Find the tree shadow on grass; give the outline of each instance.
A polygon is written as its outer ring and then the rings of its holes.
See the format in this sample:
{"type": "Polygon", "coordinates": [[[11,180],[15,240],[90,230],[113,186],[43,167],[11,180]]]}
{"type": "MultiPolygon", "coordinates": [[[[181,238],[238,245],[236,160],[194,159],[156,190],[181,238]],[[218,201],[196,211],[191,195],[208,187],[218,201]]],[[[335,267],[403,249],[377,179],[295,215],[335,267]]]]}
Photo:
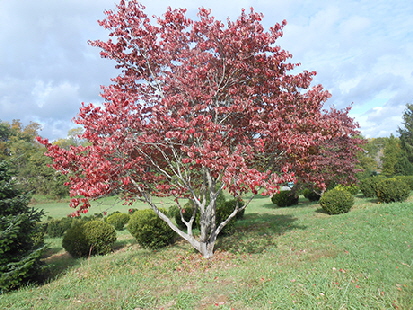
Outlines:
{"type": "Polygon", "coordinates": [[[46,252],[46,257],[42,260],[46,267],[43,276],[43,280],[42,282],[46,283],[56,279],[61,275],[65,273],[65,271],[72,267],[80,265],[80,259],[74,258],[66,251],[63,251],[62,248],[49,248],[46,252]]]}
{"type": "Polygon", "coordinates": [[[263,252],[270,247],[276,247],[276,237],[281,235],[288,231],[295,230],[304,230],[308,227],[306,226],[295,223],[298,219],[290,214],[281,215],[258,213],[247,213],[244,219],[236,223],[236,230],[234,234],[218,239],[217,248],[239,254],[243,253],[254,254],[263,252]]]}
{"type": "Polygon", "coordinates": [[[117,239],[114,244],[113,246],[113,250],[115,251],[126,247],[132,245],[136,243],[136,240],[134,239],[117,239]]]}
{"type": "Polygon", "coordinates": [[[262,204],[261,207],[269,209],[279,209],[294,208],[298,208],[307,207],[312,205],[316,205],[319,203],[316,201],[309,201],[308,199],[300,197],[299,203],[294,205],[282,207],[279,207],[278,205],[270,203],[262,204]]]}
{"type": "Polygon", "coordinates": [[[316,213],[324,214],[329,215],[321,206],[320,208],[316,209],[315,212],[316,213]]]}

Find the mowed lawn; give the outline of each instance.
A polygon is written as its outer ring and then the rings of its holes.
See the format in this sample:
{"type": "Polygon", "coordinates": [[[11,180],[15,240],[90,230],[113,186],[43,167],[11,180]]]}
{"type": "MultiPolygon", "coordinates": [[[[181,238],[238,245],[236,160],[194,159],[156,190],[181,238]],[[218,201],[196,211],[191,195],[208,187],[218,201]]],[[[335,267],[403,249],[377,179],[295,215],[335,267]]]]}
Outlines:
{"type": "MultiPolygon", "coordinates": [[[[85,259],[72,259],[61,247],[61,239],[49,239],[51,249],[44,261],[51,267],[52,278],[43,286],[31,286],[0,296],[1,309],[413,309],[413,195],[406,203],[378,204],[375,200],[358,197],[350,213],[331,216],[323,213],[319,205],[303,199],[298,206],[282,208],[273,207],[268,197],[258,197],[248,208],[244,219],[237,223],[237,231],[234,235],[221,238],[214,257],[208,260],[203,258],[182,241],[170,247],[155,251],[141,249],[133,240],[127,231],[119,232],[115,251],[110,255],[85,259]]],[[[65,207],[57,205],[43,206],[50,215],[63,216],[71,211],[66,202],[65,207]]],[[[126,210],[131,207],[112,202],[112,208],[106,212],[126,210]]],[[[106,202],[89,210],[91,214],[104,211],[106,202]]],[[[166,206],[170,202],[162,201],[166,206]]]]}
{"type": "MultiPolygon", "coordinates": [[[[94,200],[90,200],[91,206],[88,213],[84,216],[88,216],[101,213],[109,214],[117,211],[127,213],[130,208],[138,209],[143,209],[148,208],[148,205],[142,202],[138,201],[129,204],[120,199],[116,196],[111,196],[92,201],[94,200]]],[[[45,202],[45,198],[40,196],[36,203],[32,204],[33,207],[44,210],[44,220],[48,217],[57,218],[65,217],[71,214],[75,210],[70,207],[70,199],[65,199],[60,202],[49,201],[45,202]]],[[[158,205],[166,209],[175,204],[173,199],[167,197],[159,198],[154,196],[153,201],[158,205]]],[[[35,200],[36,202],[36,195],[35,200]]]]}

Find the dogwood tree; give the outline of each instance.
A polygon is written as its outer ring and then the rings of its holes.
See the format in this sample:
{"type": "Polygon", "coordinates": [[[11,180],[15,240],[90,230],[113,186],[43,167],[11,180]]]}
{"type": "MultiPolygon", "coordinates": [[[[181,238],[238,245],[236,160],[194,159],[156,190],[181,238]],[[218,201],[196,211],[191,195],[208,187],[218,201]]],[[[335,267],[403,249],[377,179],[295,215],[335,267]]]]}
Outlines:
{"type": "MultiPolygon", "coordinates": [[[[333,108],[327,113],[320,116],[331,124],[336,124],[336,126],[342,130],[341,134],[334,135],[316,145],[310,147],[309,151],[300,158],[299,165],[294,157],[292,161],[295,175],[298,185],[292,189],[297,190],[304,186],[312,188],[319,193],[323,193],[326,188],[339,184],[346,185],[356,184],[358,181],[355,175],[362,170],[357,168],[359,152],[363,152],[362,147],[367,141],[360,136],[357,130],[358,126],[349,115],[350,107],[341,110],[337,110],[333,108]]],[[[292,159],[287,157],[286,160],[292,159]]]]}
{"type": "MultiPolygon", "coordinates": [[[[162,17],[151,19],[145,14],[143,6],[136,1],[120,1],[115,11],[106,11],[107,18],[98,23],[110,31],[110,40],[89,42],[94,46],[101,47],[101,57],[115,60],[121,72],[113,81],[112,85],[103,88],[102,95],[105,101],[102,107],[83,103],[75,122],[86,129],[80,137],[88,140],[90,144],[65,150],[40,139],[48,148],[48,155],[54,159],[54,168],[70,175],[71,196],[82,197],[72,199],[71,205],[78,212],[88,212],[89,200],[115,191],[127,199],[144,201],[175,231],[206,257],[211,257],[218,234],[231,219],[248,205],[249,200],[237,205],[229,217],[221,222],[216,222],[216,199],[223,190],[237,198],[249,192],[255,194],[262,188],[265,194],[276,193],[280,184],[295,180],[296,166],[305,165],[315,171],[317,167],[301,160],[325,142],[350,135],[353,124],[335,120],[331,112],[323,111],[323,105],[330,95],[321,85],[309,86],[316,72],[289,73],[298,65],[287,62],[291,55],[275,43],[286,23],[277,24],[265,31],[261,23],[263,16],[252,9],[248,13],[243,11],[237,20],[224,23],[215,19],[207,9],[200,8],[196,20],[187,17],[184,9],[168,9],[162,17]],[[154,196],[174,196],[182,214],[183,209],[178,198],[192,199],[195,211],[189,221],[182,218],[187,230],[180,230],[153,200],[154,196]],[[200,234],[193,234],[193,226],[197,212],[200,216],[200,234]]],[[[316,180],[321,186],[324,182],[321,175],[316,180]]]]}

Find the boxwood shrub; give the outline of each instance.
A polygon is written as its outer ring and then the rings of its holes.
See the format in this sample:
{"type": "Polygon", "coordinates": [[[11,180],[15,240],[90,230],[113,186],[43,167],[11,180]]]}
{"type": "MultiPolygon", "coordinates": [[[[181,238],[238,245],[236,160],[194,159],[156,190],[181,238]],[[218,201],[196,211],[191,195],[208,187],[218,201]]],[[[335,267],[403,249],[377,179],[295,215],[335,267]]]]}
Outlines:
{"type": "MultiPolygon", "coordinates": [[[[229,216],[235,209],[238,201],[240,207],[241,206],[245,203],[241,200],[237,201],[236,199],[233,199],[220,204],[221,205],[217,205],[216,214],[216,223],[218,226],[221,222],[226,220],[229,216]]],[[[237,213],[236,216],[231,219],[226,225],[223,229],[220,234],[222,236],[233,234],[235,231],[235,225],[236,221],[241,219],[244,215],[245,209],[240,212],[237,213]]]]}
{"type": "Polygon", "coordinates": [[[347,191],[351,194],[353,195],[357,195],[360,191],[360,187],[356,185],[340,185],[342,184],[335,186],[334,189],[343,190],[347,191]]]}
{"type": "Polygon", "coordinates": [[[114,213],[108,216],[105,220],[108,223],[114,226],[115,230],[120,231],[124,230],[125,223],[126,224],[127,224],[130,218],[130,215],[125,213],[121,213],[117,212],[119,213],[114,213]]]}
{"type": "MultiPolygon", "coordinates": [[[[192,201],[188,201],[184,206],[182,212],[183,217],[185,221],[189,221],[193,215],[194,209],[192,201]]],[[[175,206],[174,213],[175,221],[177,225],[180,229],[185,230],[186,226],[184,222],[182,221],[180,212],[178,206],[175,206]]],[[[195,229],[200,227],[199,222],[200,224],[200,215],[198,211],[195,215],[195,217],[194,222],[192,227],[195,229]]]]}
{"type": "MultiPolygon", "coordinates": [[[[157,249],[158,248],[164,247],[175,242],[176,237],[176,233],[168,226],[168,224],[158,217],[158,215],[151,209],[145,209],[143,210],[139,210],[133,213],[129,221],[128,228],[129,231],[136,240],[137,240],[138,244],[145,248],[157,249]]],[[[163,209],[159,209],[162,213],[167,214],[167,210],[163,209]]]]}
{"type": "Polygon", "coordinates": [[[283,190],[278,193],[273,195],[271,199],[273,204],[275,204],[279,206],[280,207],[284,207],[298,204],[299,202],[299,196],[294,192],[290,190],[283,190]]]}
{"type": "MultiPolygon", "coordinates": [[[[243,200],[239,198],[240,199],[233,199],[225,202],[225,207],[232,211],[231,212],[235,210],[237,204],[238,202],[238,206],[241,207],[244,205],[244,201],[243,200]]],[[[238,220],[240,220],[244,218],[245,210],[244,208],[243,210],[237,213],[235,218],[238,220]]],[[[228,216],[230,214],[229,212],[228,216]]]]}
{"type": "Polygon", "coordinates": [[[371,197],[376,197],[376,187],[377,185],[380,181],[385,179],[384,177],[378,176],[375,176],[367,178],[361,180],[359,186],[363,196],[373,198],[371,197]]]}
{"type": "Polygon", "coordinates": [[[407,184],[410,188],[410,190],[413,190],[413,176],[397,176],[396,178],[401,180],[407,184]]]}
{"type": "Polygon", "coordinates": [[[62,237],[65,232],[69,229],[71,228],[73,218],[69,217],[64,217],[60,219],[53,219],[47,222],[47,227],[46,232],[49,237],[52,238],[62,237]]]}
{"type": "Polygon", "coordinates": [[[384,203],[398,202],[402,202],[406,200],[410,193],[410,187],[403,181],[399,179],[395,178],[388,178],[390,179],[385,179],[379,182],[376,187],[376,194],[378,198],[379,202],[384,203]]]}
{"type": "Polygon", "coordinates": [[[62,242],[62,247],[70,253],[74,257],[87,257],[91,255],[103,255],[111,252],[113,244],[116,240],[116,232],[113,226],[102,221],[90,221],[86,222],[77,222],[64,234],[62,242]]]}
{"type": "Polygon", "coordinates": [[[302,192],[303,196],[309,200],[311,202],[319,201],[321,195],[317,193],[312,189],[308,188],[305,188],[302,192]]]}
{"type": "Polygon", "coordinates": [[[335,189],[333,189],[325,192],[321,197],[319,201],[320,205],[322,206],[323,210],[329,214],[336,214],[345,213],[349,212],[352,207],[354,203],[354,196],[347,191],[335,189]]]}

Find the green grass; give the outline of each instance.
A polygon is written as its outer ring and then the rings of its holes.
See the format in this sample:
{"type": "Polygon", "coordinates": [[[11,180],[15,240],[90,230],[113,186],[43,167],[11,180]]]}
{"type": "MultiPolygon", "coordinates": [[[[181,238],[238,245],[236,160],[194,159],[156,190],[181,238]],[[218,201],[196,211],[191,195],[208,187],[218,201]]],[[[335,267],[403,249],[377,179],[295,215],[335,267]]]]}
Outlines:
{"type": "MultiPolygon", "coordinates": [[[[107,212],[108,214],[117,211],[127,213],[130,208],[143,209],[148,207],[148,205],[142,202],[138,201],[130,205],[125,203],[116,196],[101,198],[91,202],[91,206],[87,215],[107,212]]],[[[44,218],[50,217],[57,218],[61,218],[67,216],[74,211],[69,205],[71,200],[68,198],[61,200],[63,201],[56,202],[48,199],[42,196],[34,196],[35,203],[32,203],[31,206],[39,209],[43,209],[45,214],[44,218]]],[[[167,208],[173,204],[174,204],[173,200],[169,198],[154,198],[154,202],[158,203],[159,205],[167,208]]]]}
{"type": "Polygon", "coordinates": [[[16,292],[0,295],[1,309],[238,309],[413,309],[413,197],[405,203],[383,205],[369,199],[356,198],[356,203],[350,213],[331,216],[322,212],[318,204],[304,203],[288,208],[273,208],[268,197],[259,197],[247,210],[244,220],[238,222],[236,234],[220,239],[215,255],[211,260],[204,259],[183,242],[161,250],[153,251],[142,249],[134,243],[127,231],[120,232],[115,252],[106,256],[74,260],[59,248],[59,239],[50,240],[52,249],[46,261],[54,270],[52,279],[46,285],[26,287],[16,292]]]}

